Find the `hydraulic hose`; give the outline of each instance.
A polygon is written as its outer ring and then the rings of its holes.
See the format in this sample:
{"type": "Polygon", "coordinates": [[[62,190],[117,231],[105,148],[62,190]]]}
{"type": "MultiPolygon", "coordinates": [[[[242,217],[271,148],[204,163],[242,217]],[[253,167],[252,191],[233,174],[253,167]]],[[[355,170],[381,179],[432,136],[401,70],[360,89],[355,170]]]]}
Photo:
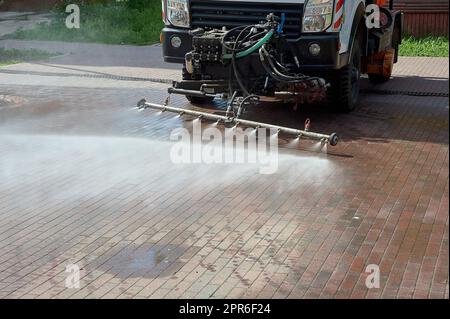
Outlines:
{"type": "Polygon", "coordinates": [[[273,78],[278,81],[287,83],[302,82],[306,81],[319,80],[315,77],[309,77],[305,75],[301,74],[295,75],[291,75],[285,74],[278,70],[275,64],[272,60],[268,51],[262,46],[259,51],[260,59],[263,66],[267,73],[273,78]]]}
{"type": "Polygon", "coordinates": [[[247,89],[242,80],[241,79],[239,71],[237,67],[236,58],[236,51],[237,53],[240,47],[240,39],[244,34],[251,26],[247,26],[249,27],[244,28],[238,35],[234,43],[232,50],[231,57],[232,69],[234,73],[234,77],[236,80],[244,95],[246,96],[250,94],[247,89]]]}
{"type": "Polygon", "coordinates": [[[302,80],[306,78],[308,78],[307,77],[303,75],[299,76],[293,76],[285,74],[284,74],[277,69],[275,65],[271,59],[269,54],[265,48],[263,47],[262,46],[261,50],[269,63],[271,68],[275,74],[276,73],[279,76],[284,78],[288,81],[291,81],[302,80]]]}
{"type": "MultiPolygon", "coordinates": [[[[244,51],[240,52],[235,55],[236,58],[242,58],[248,56],[252,54],[261,48],[266,42],[270,40],[274,33],[274,31],[270,30],[265,36],[254,45],[244,51]]],[[[231,54],[225,54],[222,59],[232,59],[233,55],[231,54]]]]}
{"type": "MultiPolygon", "coordinates": [[[[227,46],[226,41],[227,37],[233,32],[239,31],[242,27],[243,26],[239,26],[228,31],[224,36],[222,40],[222,44],[225,49],[234,52],[236,52],[236,50],[232,48],[227,46]]],[[[254,27],[253,25],[249,25],[249,26],[244,27],[239,34],[240,35],[242,35],[245,31],[250,29],[254,27]]],[[[240,38],[240,36],[237,37],[240,38]]]]}

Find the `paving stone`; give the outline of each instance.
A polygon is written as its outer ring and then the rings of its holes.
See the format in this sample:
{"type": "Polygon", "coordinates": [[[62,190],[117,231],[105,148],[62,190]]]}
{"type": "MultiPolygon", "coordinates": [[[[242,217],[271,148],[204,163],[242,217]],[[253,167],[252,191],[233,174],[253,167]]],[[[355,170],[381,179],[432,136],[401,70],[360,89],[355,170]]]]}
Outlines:
{"type": "MultiPolygon", "coordinates": [[[[308,116],[318,132],[339,132],[342,143],[325,154],[312,153],[313,143],[306,142],[294,149],[280,139],[279,170],[273,175],[260,175],[255,165],[176,165],[171,163],[169,135],[175,127],[192,129],[191,120],[150,111],[138,112],[132,107],[142,96],[161,102],[165,97],[165,85],[140,81],[117,84],[117,80],[38,75],[4,74],[0,72],[0,94],[17,97],[14,103],[0,106],[0,297],[5,298],[397,298],[448,298],[448,98],[363,94],[360,109],[350,114],[338,114],[317,106],[296,112],[264,105],[245,116],[297,128],[308,116]],[[369,289],[365,285],[367,265],[379,265],[381,274],[380,289],[369,289]],[[66,289],[66,265],[80,265],[80,289],[66,289]]],[[[426,72],[430,78],[414,78],[410,90],[430,90],[448,86],[448,73],[439,59],[402,59],[396,77],[388,84],[391,89],[406,89],[404,77],[426,72]]],[[[173,105],[194,108],[180,97],[172,97],[173,105]]],[[[223,111],[224,105],[216,101],[207,111],[223,111]]],[[[17,65],[17,71],[31,70],[31,65],[17,65]]],[[[89,72],[92,68],[71,72],[89,72]]]]}

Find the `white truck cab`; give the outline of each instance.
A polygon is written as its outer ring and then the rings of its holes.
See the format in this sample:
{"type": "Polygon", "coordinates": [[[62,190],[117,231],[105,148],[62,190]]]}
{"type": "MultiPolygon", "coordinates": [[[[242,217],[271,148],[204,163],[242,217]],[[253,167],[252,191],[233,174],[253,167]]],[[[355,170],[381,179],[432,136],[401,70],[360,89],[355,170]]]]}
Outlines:
{"type": "MultiPolygon", "coordinates": [[[[367,73],[373,82],[386,81],[390,78],[393,64],[397,61],[398,47],[401,42],[402,13],[393,11],[393,0],[386,9],[383,0],[177,0],[162,0],[164,27],[161,36],[165,61],[183,64],[183,81],[175,84],[172,93],[184,94],[194,103],[209,102],[214,94],[224,93],[231,97],[233,90],[239,95],[275,95],[279,90],[291,92],[293,96],[303,99],[308,93],[309,84],[320,78],[326,85],[316,84],[312,91],[318,93],[317,86],[322,86],[328,101],[343,111],[351,111],[357,106],[359,95],[359,81],[361,74],[367,73]]],[[[322,94],[311,94],[316,97],[322,94]]]]}

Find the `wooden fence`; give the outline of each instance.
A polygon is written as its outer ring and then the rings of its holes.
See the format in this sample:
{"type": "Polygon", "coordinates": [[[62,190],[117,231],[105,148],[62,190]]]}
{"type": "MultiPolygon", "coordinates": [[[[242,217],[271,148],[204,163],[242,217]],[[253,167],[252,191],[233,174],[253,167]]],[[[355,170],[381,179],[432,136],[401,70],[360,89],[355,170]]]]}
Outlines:
{"type": "Polygon", "coordinates": [[[449,0],[395,0],[395,8],[404,12],[404,29],[405,33],[413,36],[420,37],[430,35],[449,36],[449,0]]]}

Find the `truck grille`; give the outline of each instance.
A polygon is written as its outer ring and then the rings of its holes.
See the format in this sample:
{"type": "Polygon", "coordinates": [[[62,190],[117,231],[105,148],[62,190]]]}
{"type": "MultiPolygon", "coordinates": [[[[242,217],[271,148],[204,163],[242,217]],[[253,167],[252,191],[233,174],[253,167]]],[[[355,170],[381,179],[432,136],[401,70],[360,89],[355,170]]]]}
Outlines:
{"type": "Polygon", "coordinates": [[[303,11],[303,4],[297,4],[275,3],[264,3],[208,0],[191,0],[190,4],[192,27],[197,28],[213,29],[214,28],[221,29],[224,25],[227,29],[239,26],[255,24],[265,20],[266,16],[271,13],[281,17],[281,13],[285,13],[286,17],[286,22],[284,28],[284,32],[289,39],[295,39],[300,36],[303,11]]]}

